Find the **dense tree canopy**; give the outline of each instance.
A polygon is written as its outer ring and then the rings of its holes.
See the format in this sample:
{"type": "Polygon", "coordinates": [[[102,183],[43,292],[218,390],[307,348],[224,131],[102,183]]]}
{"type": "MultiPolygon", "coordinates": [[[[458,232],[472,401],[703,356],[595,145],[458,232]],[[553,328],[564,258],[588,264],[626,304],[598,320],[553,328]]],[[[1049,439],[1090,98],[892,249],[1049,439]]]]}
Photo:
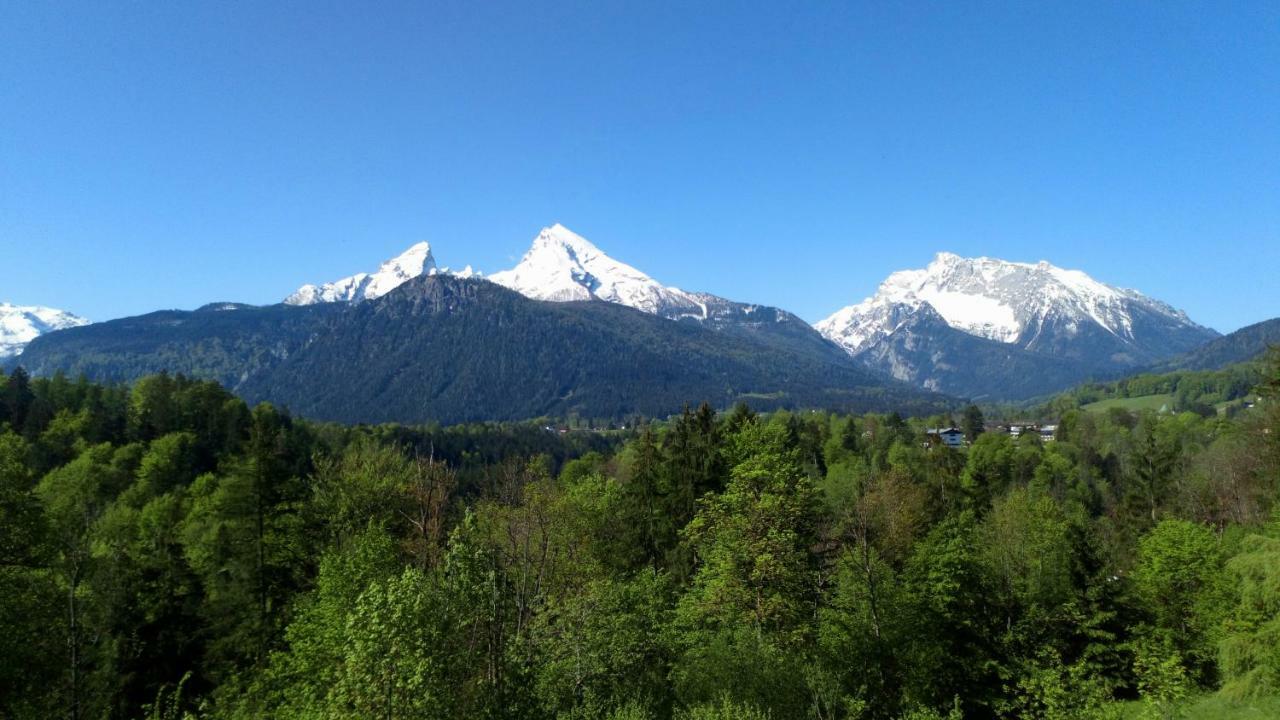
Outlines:
{"type": "Polygon", "coordinates": [[[215,384],[159,374],[122,387],[14,373],[0,378],[0,718],[611,718],[617,720],[753,718],[1106,718],[1131,701],[1160,716],[1197,693],[1242,700],[1280,693],[1280,368],[1278,363],[1251,390],[1264,399],[1238,414],[1064,411],[1056,441],[1004,433],[975,406],[959,414],[971,444],[956,450],[927,442],[925,428],[955,424],[952,418],[713,410],[705,405],[622,432],[534,424],[346,427],[306,422],[268,405],[250,407],[215,384]]]}

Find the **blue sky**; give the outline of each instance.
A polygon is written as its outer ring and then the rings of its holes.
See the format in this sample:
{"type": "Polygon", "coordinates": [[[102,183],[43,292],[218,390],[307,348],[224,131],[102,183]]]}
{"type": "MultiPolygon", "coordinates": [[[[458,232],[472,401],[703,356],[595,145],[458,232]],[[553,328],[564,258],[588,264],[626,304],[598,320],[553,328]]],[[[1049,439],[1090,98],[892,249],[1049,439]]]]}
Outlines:
{"type": "Polygon", "coordinates": [[[415,241],[430,240],[441,263],[493,271],[512,265],[541,226],[559,221],[665,283],[785,307],[812,321],[869,294],[891,270],[923,266],[939,250],[1059,264],[1160,297],[1220,331],[1280,315],[1280,4],[1264,3],[910,3],[494,3],[6,3],[0,4],[0,300],[63,307],[96,320],[217,300],[273,303],[301,284],[370,269],[415,241]]]}

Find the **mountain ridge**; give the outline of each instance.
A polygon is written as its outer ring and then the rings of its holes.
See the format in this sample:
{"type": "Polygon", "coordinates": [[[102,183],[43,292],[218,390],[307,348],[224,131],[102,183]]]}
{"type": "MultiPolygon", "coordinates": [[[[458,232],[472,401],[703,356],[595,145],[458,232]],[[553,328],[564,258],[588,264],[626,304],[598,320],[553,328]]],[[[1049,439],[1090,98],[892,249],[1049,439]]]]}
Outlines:
{"type": "Polygon", "coordinates": [[[305,284],[284,299],[284,305],[307,305],[329,302],[360,302],[378,298],[393,290],[400,285],[416,277],[438,273],[455,274],[464,277],[471,277],[477,274],[469,265],[457,272],[437,266],[430,243],[424,241],[416,243],[397,256],[382,262],[378,270],[371,273],[362,272],[320,285],[305,284]]]}
{"type": "MultiPolygon", "coordinates": [[[[283,304],[227,311],[221,303],[200,311],[165,311],[53,333],[35,340],[22,359],[33,374],[82,373],[96,380],[125,381],[164,370],[218,380],[250,401],[271,400],[315,419],[349,422],[455,422],[553,416],[617,417],[630,414],[665,415],[704,399],[721,408],[744,400],[761,409],[821,407],[934,412],[954,403],[852,364],[840,349],[819,338],[817,343],[797,342],[745,323],[720,331],[697,322],[676,322],[614,303],[592,301],[538,302],[494,283],[436,273],[414,278],[381,297],[354,303],[283,304]]],[[[818,337],[806,324],[769,319],[765,327],[794,326],[818,337]]]]}
{"type": "Polygon", "coordinates": [[[920,406],[912,391],[846,363],[836,351],[826,356],[771,344],[746,335],[714,331],[699,324],[677,323],[620,304],[591,301],[538,302],[494,283],[437,276],[416,278],[379,301],[350,308],[352,336],[330,328],[320,339],[283,363],[280,371],[244,387],[249,397],[278,398],[305,414],[326,417],[346,399],[280,391],[280,377],[291,387],[301,387],[295,380],[310,379],[317,388],[337,388],[345,378],[344,366],[359,367],[370,374],[367,382],[356,385],[358,396],[370,398],[368,422],[390,419],[385,412],[412,413],[419,404],[447,405],[453,420],[575,414],[607,416],[672,413],[685,403],[706,400],[721,408],[746,399],[758,407],[845,406],[920,406]],[[495,416],[483,407],[516,401],[520,412],[495,416]],[[407,367],[418,368],[418,378],[404,374],[407,367]],[[430,390],[424,394],[407,389],[421,385],[430,390]],[[442,358],[440,362],[420,362],[426,356],[442,358]],[[528,368],[512,359],[529,358],[528,368]],[[880,404],[880,396],[898,399],[880,404]]]}
{"type": "Polygon", "coordinates": [[[1038,394],[1095,376],[1105,376],[1162,360],[1217,337],[1216,332],[1193,323],[1185,313],[1137,291],[1103,284],[1080,271],[1060,268],[1047,262],[1019,263],[986,257],[966,258],[943,251],[925,268],[893,272],[867,300],[842,308],[814,325],[819,331],[865,365],[928,388],[967,396],[1012,398],[1025,393],[1038,394]],[[988,364],[981,374],[948,372],[963,363],[973,364],[985,358],[988,364]],[[994,342],[1023,352],[1013,353],[985,345],[994,342]],[[937,354],[941,346],[948,348],[948,363],[937,354]],[[982,342],[970,341],[948,332],[958,331],[982,342]],[[1003,356],[1006,360],[992,364],[992,359],[1003,356]],[[1027,375],[1040,376],[1029,383],[1027,375]]]}
{"type": "Polygon", "coordinates": [[[1256,360],[1274,347],[1280,347],[1280,318],[1274,318],[1249,325],[1214,339],[1189,351],[1158,364],[1152,368],[1153,373],[1180,370],[1217,370],[1234,364],[1256,360]]]}

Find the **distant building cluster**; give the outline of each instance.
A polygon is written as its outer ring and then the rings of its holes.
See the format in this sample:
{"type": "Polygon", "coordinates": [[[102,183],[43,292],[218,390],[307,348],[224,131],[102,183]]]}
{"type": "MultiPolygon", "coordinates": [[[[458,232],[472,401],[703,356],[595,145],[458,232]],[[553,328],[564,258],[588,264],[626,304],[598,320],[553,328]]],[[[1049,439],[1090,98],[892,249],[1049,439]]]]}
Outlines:
{"type": "Polygon", "coordinates": [[[1019,437],[1025,432],[1034,432],[1039,434],[1042,441],[1052,441],[1056,439],[1058,427],[1056,424],[1042,424],[1026,422],[1027,423],[1018,423],[1006,424],[998,426],[998,431],[1005,432],[1015,438],[1019,437]]]}
{"type": "MultiPolygon", "coordinates": [[[[1056,440],[1058,429],[1058,424],[1044,424],[1029,422],[1017,422],[998,425],[988,429],[983,432],[998,432],[1007,434],[1014,438],[1018,438],[1025,433],[1037,433],[1043,442],[1050,442],[1056,440]]],[[[957,427],[926,428],[926,447],[942,446],[955,449],[965,448],[969,443],[963,430],[957,427]]]]}

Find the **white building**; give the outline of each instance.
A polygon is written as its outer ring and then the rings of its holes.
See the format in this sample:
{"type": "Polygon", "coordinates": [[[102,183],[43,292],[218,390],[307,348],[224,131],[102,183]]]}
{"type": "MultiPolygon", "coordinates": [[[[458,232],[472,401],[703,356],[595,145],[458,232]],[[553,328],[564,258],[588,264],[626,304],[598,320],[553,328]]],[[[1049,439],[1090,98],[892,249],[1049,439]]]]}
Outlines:
{"type": "Polygon", "coordinates": [[[940,444],[952,448],[960,448],[964,446],[965,442],[965,437],[963,431],[955,427],[947,428],[930,428],[926,430],[926,436],[930,445],[940,444]]]}

